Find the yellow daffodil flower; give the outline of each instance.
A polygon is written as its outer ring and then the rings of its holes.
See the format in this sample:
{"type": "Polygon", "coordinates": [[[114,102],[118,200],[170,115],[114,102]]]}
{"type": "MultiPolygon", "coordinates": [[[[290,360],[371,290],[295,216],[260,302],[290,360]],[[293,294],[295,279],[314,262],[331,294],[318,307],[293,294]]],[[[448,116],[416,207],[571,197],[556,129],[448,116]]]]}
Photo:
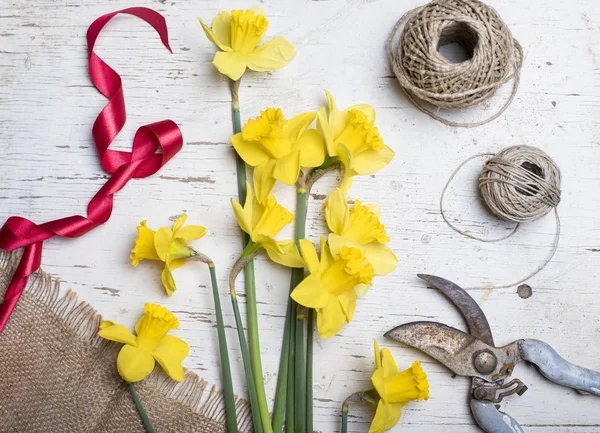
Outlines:
{"type": "Polygon", "coordinates": [[[403,372],[399,372],[396,364],[389,350],[385,348],[380,351],[376,340],[374,344],[376,369],[371,378],[372,383],[380,398],[374,418],[369,429],[369,433],[382,433],[389,430],[398,423],[401,416],[403,407],[411,400],[427,400],[429,396],[429,385],[426,374],[422,368],[419,361],[414,362],[411,367],[403,372]]]}
{"type": "Polygon", "coordinates": [[[274,239],[279,232],[294,219],[292,213],[280,205],[272,195],[266,198],[261,204],[254,195],[251,186],[247,183],[247,193],[244,207],[232,198],[231,201],[235,216],[242,230],[250,236],[251,247],[260,248],[262,247],[273,262],[289,267],[303,267],[304,263],[293,240],[285,241],[278,241],[274,239]]]}
{"type": "Polygon", "coordinates": [[[343,246],[335,257],[321,237],[321,257],[319,262],[314,245],[309,240],[300,240],[301,253],[310,274],[292,292],[291,297],[299,304],[309,308],[314,308],[317,313],[317,324],[319,332],[322,338],[330,338],[339,332],[345,323],[351,321],[356,307],[357,290],[364,292],[363,286],[370,286],[374,274],[373,268],[366,260],[360,249],[343,246]]]}
{"type": "Polygon", "coordinates": [[[298,115],[289,120],[285,120],[280,109],[269,108],[261,112],[257,118],[249,120],[240,132],[231,137],[231,141],[236,151],[245,162],[254,167],[254,182],[257,197],[260,202],[264,201],[271,192],[276,180],[289,185],[293,185],[297,182],[301,167],[316,167],[321,165],[325,158],[325,148],[319,133],[314,129],[307,129],[317,115],[313,112],[309,112],[298,115]]]}
{"type": "Polygon", "coordinates": [[[186,241],[196,240],[202,237],[207,233],[205,227],[190,225],[191,226],[182,227],[187,218],[187,214],[182,214],[174,223],[172,229],[164,227],[156,231],[149,229],[146,225],[146,221],[142,221],[138,227],[138,236],[135,240],[135,246],[132,251],[130,257],[132,266],[137,266],[142,260],[146,259],[160,261],[164,262],[164,268],[161,277],[164,288],[170,297],[176,289],[176,285],[171,272],[185,264],[187,258],[194,256],[195,252],[188,245],[186,241]]]}
{"type": "Polygon", "coordinates": [[[389,164],[396,153],[392,149],[385,145],[379,133],[378,128],[374,126],[375,118],[375,111],[371,106],[364,104],[354,106],[342,111],[338,109],[331,94],[326,90],[328,107],[321,107],[317,114],[317,128],[324,138],[329,157],[338,158],[344,167],[344,177],[341,187],[344,191],[348,190],[352,182],[352,176],[373,174],[389,164]]]}
{"type": "Polygon", "coordinates": [[[154,370],[155,360],[174,381],[181,381],[185,378],[182,362],[188,355],[190,347],[186,342],[175,336],[165,335],[170,331],[179,327],[178,319],[164,307],[159,305],[146,303],[144,307],[144,315],[138,321],[135,327],[136,336],[123,325],[117,324],[110,321],[103,321],[100,326],[99,336],[105,339],[124,344],[117,357],[117,369],[122,378],[130,384],[144,379],[154,370]]]}
{"type": "Polygon", "coordinates": [[[397,267],[398,261],[397,257],[387,245],[389,238],[379,216],[380,210],[378,205],[364,205],[360,200],[356,200],[350,212],[346,196],[340,188],[335,188],[326,202],[325,212],[327,224],[332,233],[328,236],[328,242],[334,255],[338,253],[343,246],[352,246],[360,249],[374,269],[375,275],[384,275],[390,273],[397,267]]]}
{"type": "Polygon", "coordinates": [[[242,10],[224,11],[218,14],[213,20],[210,28],[200,19],[201,24],[208,39],[220,49],[215,55],[213,65],[223,74],[235,81],[239,80],[247,68],[256,71],[274,71],[283,67],[297,54],[293,45],[285,39],[278,36],[263,45],[259,46],[267,30],[269,22],[260,8],[249,10],[242,10]]]}

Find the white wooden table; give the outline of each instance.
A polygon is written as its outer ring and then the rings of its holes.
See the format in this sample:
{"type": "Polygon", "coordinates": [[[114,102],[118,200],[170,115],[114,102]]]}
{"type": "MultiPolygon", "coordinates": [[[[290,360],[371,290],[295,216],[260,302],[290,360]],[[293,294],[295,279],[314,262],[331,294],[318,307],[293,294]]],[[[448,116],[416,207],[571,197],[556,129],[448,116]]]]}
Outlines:
{"type": "MultiPolygon", "coordinates": [[[[452,377],[447,369],[420,352],[383,340],[382,333],[397,324],[426,318],[462,328],[461,317],[440,294],[428,289],[414,276],[418,271],[439,274],[466,286],[514,281],[537,267],[548,254],[556,227],[552,215],[524,226],[513,238],[501,244],[482,244],[457,235],[441,220],[437,203],[444,183],[457,164],[474,153],[496,151],[510,145],[527,144],[541,147],[556,160],[563,173],[562,230],[559,248],[552,263],[530,282],[534,296],[521,300],[514,288],[471,291],[489,317],[498,345],[528,336],[543,339],[574,362],[600,371],[600,227],[598,216],[600,201],[600,6],[593,0],[566,1],[558,0],[496,0],[492,2],[526,52],[521,84],[516,99],[504,115],[493,123],[473,129],[453,129],[436,122],[416,110],[401,93],[386,60],[384,45],[393,24],[405,11],[421,4],[421,0],[285,1],[261,1],[271,21],[267,37],[283,35],[297,47],[298,55],[284,70],[271,74],[246,74],[240,91],[243,121],[269,106],[280,107],[288,117],[325,104],[323,89],[330,89],[341,108],[360,102],[375,106],[381,135],[398,154],[390,166],[375,176],[356,179],[349,198],[381,203],[383,219],[401,264],[393,275],[377,278],[373,290],[359,303],[354,321],[332,340],[318,341],[315,350],[315,427],[325,432],[338,432],[340,403],[353,391],[369,388],[373,365],[373,338],[390,347],[400,367],[407,368],[414,359],[422,359],[431,384],[430,401],[407,405],[398,431],[414,433],[477,432],[467,406],[468,379],[452,377]]],[[[62,279],[62,289],[72,288],[107,318],[132,326],[145,302],[160,302],[175,312],[182,323],[177,334],[192,344],[191,354],[184,364],[211,383],[219,383],[214,314],[207,269],[191,265],[175,272],[179,291],[167,299],[160,284],[160,267],[148,263],[132,269],[128,259],[138,223],[145,218],[151,227],[167,226],[184,210],[192,223],[208,226],[209,236],[193,244],[216,260],[228,326],[234,323],[227,298],[226,277],[240,249],[240,236],[228,199],[236,194],[234,154],[228,140],[231,132],[229,86],[211,65],[214,49],[204,35],[195,17],[210,21],[219,10],[254,7],[250,1],[122,0],[2,0],[0,10],[0,221],[17,214],[39,222],[85,212],[88,201],[108,177],[100,166],[91,137],[91,125],[106,101],[91,84],[88,74],[85,33],[89,24],[101,14],[135,5],[153,7],[167,18],[174,55],[168,54],[151,28],[137,18],[121,17],[110,23],[99,39],[98,52],[123,77],[129,120],[114,146],[127,149],[138,126],[169,117],[181,125],[186,145],[179,155],[152,178],[131,181],[117,196],[111,221],[78,240],[55,239],[45,243],[43,269],[62,279]]],[[[531,389],[521,397],[507,397],[502,407],[519,421],[527,432],[586,433],[600,432],[600,400],[548,383],[533,369],[520,365],[514,373],[531,389]]],[[[289,272],[260,259],[257,264],[260,322],[266,386],[271,399],[274,393],[289,272]]],[[[466,229],[491,236],[502,234],[510,227],[487,214],[478,199],[475,183],[480,164],[473,162],[459,175],[448,196],[448,214],[466,229]]],[[[325,232],[321,204],[337,180],[332,176],[319,183],[310,202],[308,232],[313,241],[325,232]]],[[[228,330],[237,392],[243,392],[243,372],[233,328],[228,330]]],[[[351,411],[352,432],[367,432],[373,411],[358,406],[351,411]]],[[[505,87],[488,107],[456,115],[455,119],[479,119],[501,104],[509,89],[505,87]]],[[[278,184],[275,193],[290,207],[294,206],[293,191],[278,184]]]]}

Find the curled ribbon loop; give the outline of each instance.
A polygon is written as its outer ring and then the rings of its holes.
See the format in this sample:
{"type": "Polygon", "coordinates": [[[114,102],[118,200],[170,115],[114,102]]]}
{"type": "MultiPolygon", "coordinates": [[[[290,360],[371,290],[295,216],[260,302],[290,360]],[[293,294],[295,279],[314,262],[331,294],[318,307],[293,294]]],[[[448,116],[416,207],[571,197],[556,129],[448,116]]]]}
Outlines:
{"type": "Polygon", "coordinates": [[[135,134],[131,152],[118,151],[109,149],[110,144],[120,132],[126,121],[126,112],[121,77],[93,51],[97,37],[106,24],[117,14],[130,14],[144,20],[156,30],[165,46],[171,51],[168,41],[168,32],[164,17],[152,9],[135,7],[118,11],[101,16],[90,25],[87,35],[90,77],[96,87],[109,101],[98,116],[93,126],[93,137],[102,166],[112,176],[91,200],[87,209],[87,217],[76,215],[48,222],[38,225],[27,219],[16,216],[10,217],[0,229],[0,248],[9,251],[24,247],[23,255],[4,296],[4,300],[0,307],[0,332],[4,328],[22,293],[27,281],[27,277],[38,269],[41,263],[43,241],[58,236],[73,238],[81,236],[107,221],[112,213],[114,194],[123,188],[131,178],[143,178],[154,174],[183,148],[183,138],[179,128],[172,120],[165,120],[140,127],[135,134]]]}

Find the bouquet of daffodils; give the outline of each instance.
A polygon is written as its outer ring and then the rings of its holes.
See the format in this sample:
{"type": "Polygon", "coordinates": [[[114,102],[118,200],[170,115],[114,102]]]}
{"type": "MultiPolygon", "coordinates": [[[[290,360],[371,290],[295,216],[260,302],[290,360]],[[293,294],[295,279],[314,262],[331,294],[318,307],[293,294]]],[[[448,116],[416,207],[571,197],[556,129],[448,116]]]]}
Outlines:
{"type": "MultiPolygon", "coordinates": [[[[390,240],[380,219],[378,206],[355,200],[350,208],[347,195],[355,176],[373,174],[388,165],[395,152],[385,144],[375,124],[375,110],[364,103],[340,111],[329,92],[325,92],[327,104],[316,111],[286,117],[279,108],[266,108],[242,127],[239,99],[240,80],[247,69],[260,72],[281,69],[295,56],[295,47],[280,36],[261,44],[269,23],[262,9],[223,11],[214,18],[210,27],[200,20],[206,36],[219,49],[212,64],[231,81],[233,132],[230,140],[237,154],[238,200],[231,199],[232,208],[243,235],[243,249],[229,276],[230,295],[245,372],[247,389],[255,433],[281,433],[285,425],[288,432],[313,433],[313,334],[315,327],[323,340],[335,336],[353,317],[359,298],[367,294],[376,276],[391,273],[397,266],[397,258],[387,245],[390,240]],[[268,407],[260,352],[256,286],[253,259],[263,251],[273,263],[291,268],[290,295],[287,308],[274,406],[268,407]],[[311,188],[325,173],[341,170],[341,182],[328,196],[324,208],[324,215],[329,231],[327,238],[321,237],[318,247],[305,236],[307,209],[311,188]],[[279,204],[272,191],[277,181],[295,188],[296,200],[295,214],[279,204]],[[243,326],[236,291],[236,278],[243,270],[247,305],[247,332],[243,326]],[[276,236],[287,224],[295,223],[294,239],[280,241],[276,236]],[[247,167],[252,167],[252,186],[247,179],[247,167]]],[[[159,305],[146,305],[145,313],[136,326],[137,337],[121,325],[106,321],[101,325],[100,336],[125,344],[116,361],[119,372],[128,383],[147,430],[154,431],[133,384],[151,373],[156,360],[173,380],[183,380],[182,362],[190,347],[178,338],[165,334],[179,325],[175,316],[159,305]]],[[[163,261],[162,281],[167,295],[172,296],[177,288],[172,272],[186,263],[194,261],[207,264],[211,271],[221,363],[228,433],[238,432],[233,387],[221,306],[213,261],[187,243],[203,237],[207,230],[202,226],[184,225],[187,215],[182,215],[171,228],[149,229],[145,221],[140,224],[130,260],[135,267],[144,259],[163,261]]],[[[401,373],[387,348],[380,351],[375,341],[375,369],[371,379],[373,388],[350,396],[342,405],[342,432],[347,430],[349,403],[366,402],[374,405],[376,410],[369,433],[386,432],[399,421],[403,407],[410,401],[427,399],[429,387],[426,376],[418,361],[401,373]]]]}

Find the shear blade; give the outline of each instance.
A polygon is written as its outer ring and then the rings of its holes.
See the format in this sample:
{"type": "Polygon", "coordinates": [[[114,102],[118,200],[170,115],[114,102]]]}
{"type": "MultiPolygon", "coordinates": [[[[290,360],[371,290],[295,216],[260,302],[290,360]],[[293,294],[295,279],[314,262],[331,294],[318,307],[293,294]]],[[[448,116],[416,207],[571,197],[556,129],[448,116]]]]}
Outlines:
{"type": "Polygon", "coordinates": [[[439,290],[454,304],[464,317],[468,325],[470,334],[478,338],[487,344],[494,346],[494,341],[492,335],[491,329],[485,315],[477,303],[466,291],[456,284],[443,278],[436,276],[424,274],[417,274],[418,277],[439,290]]]}
{"type": "MultiPolygon", "coordinates": [[[[488,347],[485,343],[473,336],[457,329],[437,322],[414,322],[401,325],[387,332],[385,336],[421,350],[441,363],[458,375],[463,376],[482,376],[473,368],[472,361],[474,353],[488,347]]],[[[489,349],[496,350],[493,347],[489,349]]]]}

